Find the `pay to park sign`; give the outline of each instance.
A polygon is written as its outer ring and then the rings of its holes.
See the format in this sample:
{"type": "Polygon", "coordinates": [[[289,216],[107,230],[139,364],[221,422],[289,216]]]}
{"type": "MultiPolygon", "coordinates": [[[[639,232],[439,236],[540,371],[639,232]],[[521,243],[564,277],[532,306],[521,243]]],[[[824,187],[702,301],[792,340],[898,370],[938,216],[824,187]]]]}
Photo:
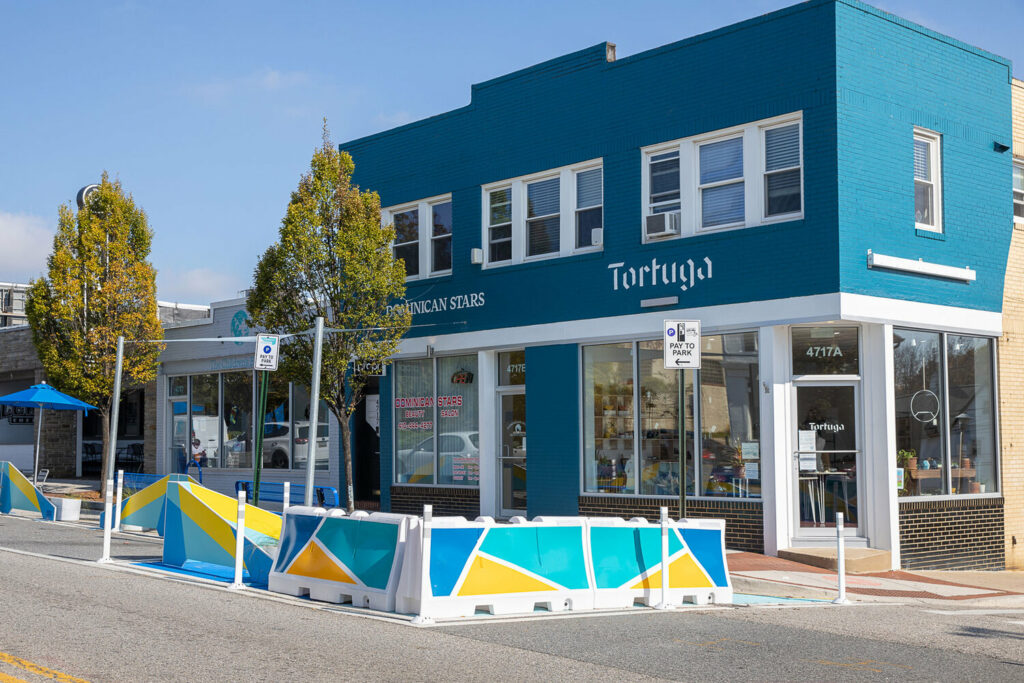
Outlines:
{"type": "Polygon", "coordinates": [[[279,348],[279,335],[264,335],[262,334],[257,336],[257,341],[254,359],[254,370],[275,371],[278,369],[279,348]]]}
{"type": "Polygon", "coordinates": [[[700,321],[666,320],[664,324],[664,337],[663,341],[664,353],[664,365],[666,369],[700,369],[700,321]]]}

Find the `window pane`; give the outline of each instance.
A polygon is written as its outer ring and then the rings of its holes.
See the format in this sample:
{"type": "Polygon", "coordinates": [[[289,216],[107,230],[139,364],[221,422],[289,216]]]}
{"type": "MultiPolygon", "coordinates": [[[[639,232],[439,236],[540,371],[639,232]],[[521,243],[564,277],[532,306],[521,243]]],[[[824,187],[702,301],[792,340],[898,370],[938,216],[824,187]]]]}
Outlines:
{"type": "Polygon", "coordinates": [[[703,495],[759,497],[761,488],[760,466],[759,393],[759,371],[756,332],[707,336],[702,339],[702,367],[700,371],[701,474],[703,495]]]}
{"type": "Polygon", "coordinates": [[[505,242],[493,243],[490,246],[489,262],[498,262],[512,259],[511,258],[511,241],[503,241],[505,242]]]}
{"type": "Polygon", "coordinates": [[[499,373],[499,384],[503,386],[524,385],[526,381],[526,370],[525,353],[522,349],[517,351],[501,352],[498,355],[499,373]]]}
{"type": "Polygon", "coordinates": [[[1015,165],[1013,167],[1013,190],[1020,192],[1024,192],[1024,166],[1015,165]]]}
{"type": "Polygon", "coordinates": [[[191,376],[192,448],[193,458],[200,460],[202,467],[221,467],[218,456],[220,452],[220,435],[218,374],[213,374],[191,376]]]}
{"type": "Polygon", "coordinates": [[[678,151],[652,156],[650,166],[650,191],[652,203],[679,199],[680,181],[678,151]]]}
{"type": "Polygon", "coordinates": [[[800,130],[799,123],[787,126],[765,130],[765,153],[766,171],[795,167],[800,165],[800,130]]]}
{"type": "Polygon", "coordinates": [[[527,187],[527,198],[528,202],[527,217],[530,218],[559,213],[559,200],[560,186],[558,177],[530,184],[527,187]]]}
{"type": "Polygon", "coordinates": [[[450,201],[445,203],[437,204],[432,206],[433,223],[433,236],[450,235],[452,231],[452,205],[450,201]]]}
{"type": "Polygon", "coordinates": [[[743,173],[743,141],[741,137],[701,145],[699,150],[700,168],[700,184],[707,184],[742,177],[743,173]]]}
{"type": "Polygon", "coordinates": [[[179,396],[187,396],[187,376],[176,376],[168,378],[168,396],[172,397],[179,396]]]}
{"type": "Polygon", "coordinates": [[[793,375],[859,375],[858,329],[854,327],[801,327],[792,329],[793,375]]]}
{"type": "Polygon", "coordinates": [[[577,184],[577,197],[576,208],[579,209],[601,205],[603,202],[603,172],[601,168],[597,168],[578,173],[576,176],[577,184]]]}
{"type": "Polygon", "coordinates": [[[953,490],[956,494],[994,492],[998,490],[996,471],[994,389],[991,339],[952,335],[947,335],[947,348],[949,388],[950,440],[950,462],[953,490]]]}
{"type": "Polygon", "coordinates": [[[419,245],[415,241],[414,243],[394,247],[395,259],[404,261],[407,276],[414,276],[419,274],[419,245]]]}
{"type": "MultiPolygon", "coordinates": [[[[294,469],[306,470],[309,445],[310,393],[308,387],[296,384],[293,387],[293,409],[292,414],[294,418],[292,425],[293,465],[294,469]]],[[[325,470],[329,468],[328,422],[329,410],[325,401],[321,399],[318,411],[318,420],[319,424],[315,454],[315,470],[325,470]]]]}
{"type": "Polygon", "coordinates": [[[915,222],[927,225],[934,225],[933,202],[933,186],[925,182],[915,181],[915,222]]]}
{"type": "Polygon", "coordinates": [[[631,343],[587,346],[583,350],[584,392],[584,447],[585,489],[589,492],[618,493],[635,493],[634,464],[633,360],[631,343]]]}
{"type": "Polygon", "coordinates": [[[411,361],[397,361],[393,364],[395,375],[395,481],[400,483],[434,484],[434,400],[433,359],[422,359],[411,361]]]}
{"type": "Polygon", "coordinates": [[[252,409],[253,401],[251,372],[233,372],[223,374],[224,410],[224,428],[223,461],[226,468],[252,468],[252,409]]]}
{"type": "Polygon", "coordinates": [[[395,214],[393,220],[396,233],[395,243],[399,244],[418,240],[419,233],[418,226],[418,209],[413,209],[395,214]]]}
{"type": "Polygon", "coordinates": [[[576,244],[577,248],[581,248],[588,247],[593,245],[592,233],[594,229],[602,228],[603,212],[602,206],[577,212],[576,217],[576,244]]]}
{"type": "Polygon", "coordinates": [[[496,225],[511,222],[511,188],[503,188],[505,189],[496,190],[489,193],[490,203],[490,225],[496,225]]]}
{"type": "Polygon", "coordinates": [[[938,495],[946,493],[943,468],[945,462],[943,440],[945,417],[944,410],[945,400],[942,387],[941,338],[938,333],[894,329],[894,394],[897,460],[897,467],[904,468],[904,487],[898,495],[938,495]]]}
{"type": "Polygon", "coordinates": [[[801,171],[797,169],[772,174],[765,177],[766,189],[766,215],[770,216],[791,213],[800,211],[801,205],[801,171]]]}
{"type": "Polygon", "coordinates": [[[432,239],[432,271],[437,272],[451,270],[452,266],[451,239],[451,235],[444,237],[432,239]]]}
{"type": "Polygon", "coordinates": [[[742,182],[732,184],[702,189],[701,193],[702,203],[702,225],[706,227],[742,222],[745,216],[744,197],[744,184],[742,182]]]}
{"type": "Polygon", "coordinates": [[[680,431],[679,426],[682,398],[680,391],[680,371],[664,369],[662,340],[639,343],[640,365],[640,432],[641,436],[640,463],[640,493],[646,495],[679,496],[680,431]]]}
{"type": "Polygon", "coordinates": [[[437,483],[442,484],[478,486],[479,482],[479,457],[478,442],[479,436],[477,366],[476,355],[437,358],[438,464],[437,483]]]}
{"type": "Polygon", "coordinates": [[[914,173],[915,179],[927,181],[931,181],[931,142],[919,139],[914,139],[914,173]]]}
{"type": "Polygon", "coordinates": [[[560,239],[560,219],[557,215],[549,218],[528,221],[527,230],[527,256],[531,256],[558,252],[560,239]]]}
{"type": "Polygon", "coordinates": [[[290,467],[292,451],[291,414],[289,396],[289,383],[282,378],[275,377],[276,373],[269,373],[269,385],[267,393],[266,411],[264,417],[264,428],[262,450],[262,468],[279,469],[286,469],[290,467]]]}

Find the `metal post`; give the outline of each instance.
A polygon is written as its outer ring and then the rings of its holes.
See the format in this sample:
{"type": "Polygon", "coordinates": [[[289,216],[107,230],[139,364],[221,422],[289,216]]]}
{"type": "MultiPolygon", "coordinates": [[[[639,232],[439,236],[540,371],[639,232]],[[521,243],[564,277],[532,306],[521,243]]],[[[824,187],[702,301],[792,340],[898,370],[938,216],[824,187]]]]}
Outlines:
{"type": "Polygon", "coordinates": [[[264,435],[266,410],[269,382],[269,372],[264,370],[259,372],[257,391],[257,413],[255,441],[253,452],[253,465],[254,469],[253,482],[253,505],[258,507],[260,491],[264,435]]]}
{"type": "Polygon", "coordinates": [[[234,572],[234,582],[227,588],[232,589],[241,589],[245,587],[243,581],[243,564],[245,529],[245,518],[246,492],[242,489],[238,494],[235,555],[234,572]]]}
{"type": "Polygon", "coordinates": [[[832,602],[835,604],[847,604],[846,591],[845,561],[844,540],[843,532],[844,522],[844,517],[843,513],[836,513],[837,545],[837,563],[838,585],[838,597],[832,602]]]}
{"type": "Polygon", "coordinates": [[[124,470],[118,470],[117,475],[117,479],[116,494],[114,512],[114,531],[120,532],[122,499],[123,493],[124,470]]]}
{"type": "Polygon", "coordinates": [[[433,618],[422,615],[432,594],[429,571],[430,564],[431,536],[430,526],[432,521],[432,505],[424,505],[421,529],[420,578],[420,590],[419,613],[411,622],[416,625],[433,623],[433,618]]]}
{"type": "Polygon", "coordinates": [[[41,431],[43,419],[43,407],[39,405],[37,419],[37,431],[35,453],[33,475],[33,486],[38,487],[38,470],[41,439],[41,431]]]}
{"type": "Polygon", "coordinates": [[[114,471],[116,455],[116,440],[119,415],[119,407],[121,391],[121,379],[123,359],[124,336],[119,336],[117,340],[115,372],[109,433],[108,438],[108,465],[107,470],[104,474],[106,481],[104,511],[105,509],[104,524],[103,553],[98,562],[106,563],[111,561],[110,552],[112,521],[112,502],[114,483],[114,471]]]}
{"type": "Polygon", "coordinates": [[[310,416],[309,434],[307,450],[307,465],[305,498],[304,502],[305,506],[312,506],[314,488],[315,460],[318,426],[319,397],[324,319],[321,315],[316,318],[312,375],[310,391],[310,416]]]}
{"type": "Polygon", "coordinates": [[[661,600],[654,608],[662,610],[671,609],[671,605],[668,598],[669,588],[669,553],[668,549],[669,545],[668,528],[668,507],[663,505],[660,509],[661,543],[661,600]]]}
{"type": "Polygon", "coordinates": [[[290,497],[291,493],[290,488],[290,482],[286,481],[283,484],[283,505],[282,514],[287,511],[290,505],[290,497]]]}

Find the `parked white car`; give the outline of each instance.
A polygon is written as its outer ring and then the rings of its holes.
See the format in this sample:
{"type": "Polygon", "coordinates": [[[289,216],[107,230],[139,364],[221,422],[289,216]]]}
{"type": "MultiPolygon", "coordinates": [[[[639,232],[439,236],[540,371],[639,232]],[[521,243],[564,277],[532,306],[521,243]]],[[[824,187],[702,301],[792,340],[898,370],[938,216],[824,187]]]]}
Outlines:
{"type": "MultiPolygon", "coordinates": [[[[479,433],[474,431],[444,433],[437,436],[439,456],[439,473],[435,482],[453,482],[453,466],[456,461],[479,460],[479,433]]],[[[396,458],[400,480],[409,483],[427,483],[432,481],[434,454],[434,437],[432,436],[421,441],[412,448],[397,451],[396,458]]],[[[479,476],[474,466],[472,472],[465,472],[472,480],[479,476]]]]}

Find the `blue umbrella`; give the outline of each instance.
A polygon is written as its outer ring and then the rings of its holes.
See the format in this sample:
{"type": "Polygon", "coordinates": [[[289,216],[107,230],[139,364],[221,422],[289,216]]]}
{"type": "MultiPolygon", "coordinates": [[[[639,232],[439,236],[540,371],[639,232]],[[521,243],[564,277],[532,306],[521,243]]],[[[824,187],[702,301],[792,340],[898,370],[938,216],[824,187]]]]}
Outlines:
{"type": "Polygon", "coordinates": [[[44,382],[27,389],[0,397],[0,405],[8,405],[40,409],[37,430],[33,478],[33,485],[37,485],[39,450],[41,438],[42,416],[42,409],[84,411],[87,416],[88,411],[97,409],[97,408],[78,399],[65,394],[44,382]]]}

